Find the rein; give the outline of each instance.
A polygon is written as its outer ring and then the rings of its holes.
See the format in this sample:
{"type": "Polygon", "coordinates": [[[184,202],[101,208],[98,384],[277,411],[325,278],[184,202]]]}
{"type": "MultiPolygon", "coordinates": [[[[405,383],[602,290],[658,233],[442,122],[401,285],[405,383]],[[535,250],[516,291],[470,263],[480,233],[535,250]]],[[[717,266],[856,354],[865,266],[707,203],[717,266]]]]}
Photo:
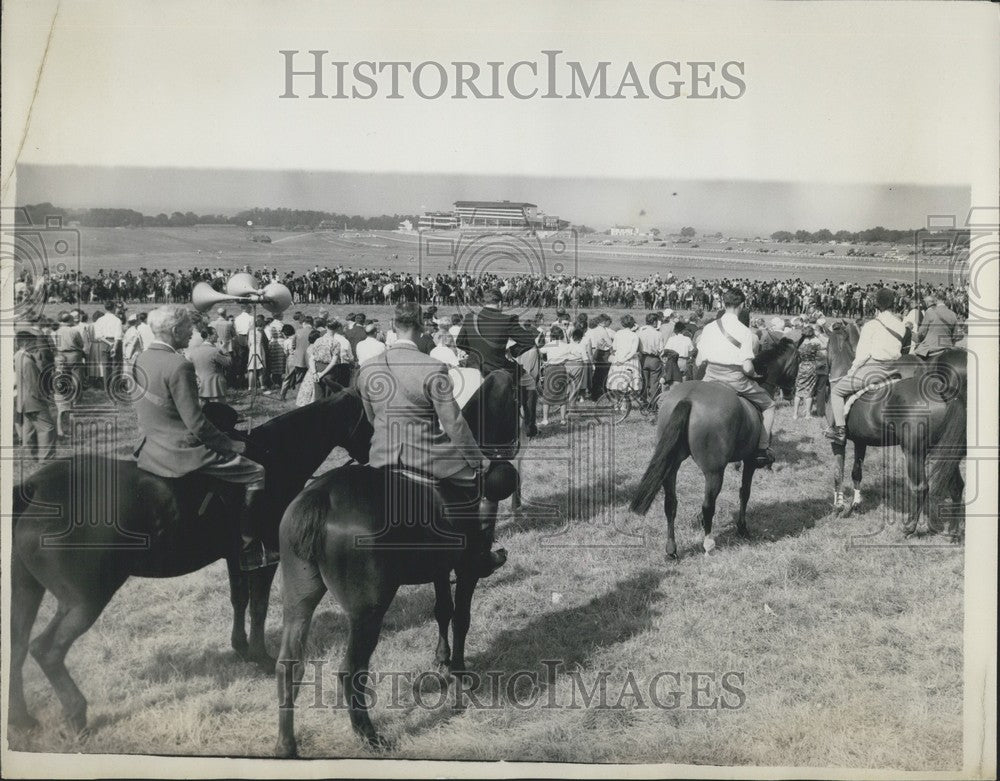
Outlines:
{"type": "MultiPolygon", "coordinates": [[[[361,413],[351,430],[348,434],[347,439],[350,442],[353,438],[365,417],[365,411],[363,405],[362,406],[361,413]]],[[[341,467],[347,466],[357,461],[352,455],[341,467]]]]}

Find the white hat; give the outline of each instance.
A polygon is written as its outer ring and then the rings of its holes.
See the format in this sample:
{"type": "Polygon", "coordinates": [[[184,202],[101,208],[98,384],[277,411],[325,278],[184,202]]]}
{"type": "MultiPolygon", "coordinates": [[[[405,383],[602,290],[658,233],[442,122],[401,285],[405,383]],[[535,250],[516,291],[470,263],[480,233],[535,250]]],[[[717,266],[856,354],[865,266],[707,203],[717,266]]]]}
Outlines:
{"type": "Polygon", "coordinates": [[[770,329],[784,329],[785,323],[783,319],[779,317],[773,317],[770,322],[770,329]]]}
{"type": "Polygon", "coordinates": [[[663,310],[663,318],[667,320],[671,319],[674,315],[674,311],[668,307],[667,309],[663,310]]]}

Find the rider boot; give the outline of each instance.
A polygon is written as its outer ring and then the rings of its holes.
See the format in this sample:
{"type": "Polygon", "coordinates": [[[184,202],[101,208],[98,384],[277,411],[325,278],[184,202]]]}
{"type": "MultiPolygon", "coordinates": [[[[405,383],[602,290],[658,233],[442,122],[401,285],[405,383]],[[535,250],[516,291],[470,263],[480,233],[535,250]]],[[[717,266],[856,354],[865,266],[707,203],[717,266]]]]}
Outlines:
{"type": "Polygon", "coordinates": [[[837,444],[846,444],[846,415],[845,413],[846,401],[844,397],[837,393],[832,393],[830,399],[831,409],[834,422],[831,426],[823,431],[824,436],[832,440],[837,444]]]}
{"type": "Polygon", "coordinates": [[[772,406],[762,412],[763,419],[762,424],[762,433],[758,448],[755,454],[755,460],[757,468],[769,468],[775,461],[775,457],[770,447],[771,432],[773,424],[776,407],[772,406]]]}
{"type": "Polygon", "coordinates": [[[241,540],[241,546],[239,558],[240,569],[245,572],[252,571],[277,564],[279,559],[278,552],[266,548],[260,538],[256,521],[262,493],[262,489],[251,489],[246,491],[240,514],[239,525],[241,540]]]}
{"type": "Polygon", "coordinates": [[[487,577],[505,564],[507,559],[507,551],[501,547],[495,551],[492,550],[495,538],[495,528],[497,512],[497,503],[485,499],[480,503],[479,512],[479,525],[477,537],[474,543],[476,552],[476,575],[481,578],[487,577]]]}
{"type": "Polygon", "coordinates": [[[823,431],[824,436],[837,444],[846,444],[846,426],[841,426],[833,425],[823,431]]]}

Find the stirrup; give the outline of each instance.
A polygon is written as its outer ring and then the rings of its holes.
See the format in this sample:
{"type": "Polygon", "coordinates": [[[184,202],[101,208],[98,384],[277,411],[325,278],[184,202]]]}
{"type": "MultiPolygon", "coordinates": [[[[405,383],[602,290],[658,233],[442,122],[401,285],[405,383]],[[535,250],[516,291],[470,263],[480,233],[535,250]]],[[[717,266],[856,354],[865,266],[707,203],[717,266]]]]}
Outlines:
{"type": "Polygon", "coordinates": [[[755,463],[758,468],[766,468],[771,466],[775,461],[775,456],[769,447],[765,448],[759,448],[755,454],[755,463]]]}
{"type": "Polygon", "coordinates": [[[278,552],[267,549],[260,540],[256,540],[241,549],[239,556],[239,564],[241,571],[248,572],[272,566],[278,563],[280,559],[278,552]]]}

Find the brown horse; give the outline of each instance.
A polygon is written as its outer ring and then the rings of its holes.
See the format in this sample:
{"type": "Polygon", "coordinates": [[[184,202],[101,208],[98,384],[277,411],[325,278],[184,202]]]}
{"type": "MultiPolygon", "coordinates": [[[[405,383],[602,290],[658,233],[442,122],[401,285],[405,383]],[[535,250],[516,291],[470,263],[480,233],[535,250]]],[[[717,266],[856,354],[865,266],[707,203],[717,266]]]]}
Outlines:
{"type": "MultiPolygon", "coordinates": [[[[924,362],[915,356],[905,354],[893,367],[893,373],[901,378],[893,384],[869,392],[854,402],[847,419],[846,435],[854,445],[854,460],[851,474],[854,492],[851,502],[846,499],[844,481],[846,444],[831,443],[835,459],[834,480],[834,512],[844,518],[860,509],[863,462],[869,446],[900,446],[904,454],[909,498],[904,533],[907,537],[914,535],[923,510],[928,510],[932,527],[937,525],[936,501],[945,493],[957,507],[961,505],[964,486],[959,467],[965,453],[967,380],[965,350],[947,349],[924,362]],[[928,470],[928,460],[933,457],[932,468],[928,470]]],[[[828,350],[831,384],[846,374],[853,361],[859,333],[855,323],[835,323],[831,328],[828,350]]],[[[954,515],[951,526],[952,539],[960,538],[959,517],[954,515]]]]}
{"type": "MultiPolygon", "coordinates": [[[[29,649],[59,696],[66,719],[77,732],[86,726],[87,702],[63,663],[73,643],[87,631],[128,577],[174,577],[188,574],[225,558],[229,572],[234,619],[231,642],[237,653],[273,674],[275,661],[264,648],[264,626],[275,566],[243,574],[238,565],[238,497],[224,485],[196,473],[176,480],[163,479],[139,469],[134,461],[87,455],[50,462],[15,488],[13,528],[11,618],[10,725],[29,728],[37,723],[27,710],[21,671],[29,649]],[[44,631],[29,644],[31,630],[46,590],[58,599],[57,612],[44,631]],[[249,641],[245,629],[245,615],[249,604],[251,623],[249,641]]],[[[284,509],[336,446],[343,446],[353,458],[366,462],[372,430],[365,417],[359,395],[344,390],[334,396],[280,415],[246,434],[246,455],[266,467],[266,483],[260,515],[261,534],[271,547],[277,544],[277,527],[284,509]]]]}
{"type": "MultiPolygon", "coordinates": [[[[391,471],[351,465],[328,472],[303,491],[289,506],[280,525],[281,564],[283,591],[283,630],[278,666],[279,734],[275,753],[284,758],[298,755],[294,729],[294,704],[302,674],[304,648],[315,607],[329,589],[350,619],[345,668],[339,675],[353,729],[372,747],[386,746],[370,720],[367,708],[368,665],[379,638],[383,619],[400,585],[434,583],[439,637],[434,660],[444,675],[465,670],[465,641],[471,619],[471,603],[478,579],[466,554],[464,522],[444,511],[434,487],[399,479],[391,471]],[[451,571],[457,573],[454,603],[449,581],[451,571]],[[448,641],[448,628],[453,619],[453,648],[448,641]]],[[[513,377],[502,370],[490,373],[462,412],[482,450],[492,459],[510,459],[517,450],[517,407],[513,377]]],[[[469,506],[465,512],[472,517],[477,511],[469,506]]]]}
{"type": "MultiPolygon", "coordinates": [[[[745,516],[756,466],[755,455],[762,424],[761,414],[750,402],[738,396],[732,388],[717,382],[693,381],[674,385],[662,398],[657,421],[657,445],[631,504],[631,510],[645,515],[662,486],[668,535],[666,553],[671,559],[678,556],[674,533],[674,523],[677,511],[676,478],[681,463],[690,455],[705,475],[705,491],[699,520],[704,532],[703,546],[707,555],[715,546],[712,530],[716,501],[721,489],[727,464],[742,461],[742,478],[737,528],[741,535],[748,536],[745,516]]],[[[758,355],[754,362],[755,370],[762,378],[761,385],[771,393],[794,382],[798,366],[798,345],[790,339],[784,338],[758,355]]]]}

